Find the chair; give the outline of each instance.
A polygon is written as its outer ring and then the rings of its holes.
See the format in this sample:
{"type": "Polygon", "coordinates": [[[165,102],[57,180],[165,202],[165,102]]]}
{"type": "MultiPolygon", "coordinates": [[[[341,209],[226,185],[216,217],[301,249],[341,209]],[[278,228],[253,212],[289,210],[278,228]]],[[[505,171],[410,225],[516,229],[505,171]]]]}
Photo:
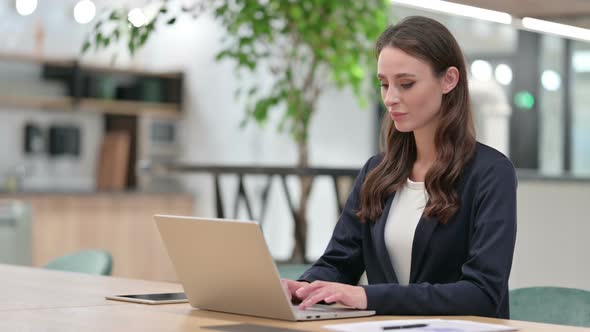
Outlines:
{"type": "Polygon", "coordinates": [[[277,268],[281,278],[296,280],[312,265],[310,264],[277,264],[277,268]]]}
{"type": "Polygon", "coordinates": [[[111,275],[113,262],[111,254],[109,252],[100,250],[82,250],[66,255],[60,257],[51,261],[43,267],[45,268],[55,270],[92,274],[97,275],[111,275]]]}
{"type": "Polygon", "coordinates": [[[31,208],[30,204],[22,201],[8,200],[3,200],[0,200],[0,263],[30,266],[32,263],[32,237],[31,208]]]}
{"type": "Polygon", "coordinates": [[[554,287],[530,287],[510,290],[510,319],[521,320],[545,323],[590,327],[590,291],[570,288],[554,287]]]}

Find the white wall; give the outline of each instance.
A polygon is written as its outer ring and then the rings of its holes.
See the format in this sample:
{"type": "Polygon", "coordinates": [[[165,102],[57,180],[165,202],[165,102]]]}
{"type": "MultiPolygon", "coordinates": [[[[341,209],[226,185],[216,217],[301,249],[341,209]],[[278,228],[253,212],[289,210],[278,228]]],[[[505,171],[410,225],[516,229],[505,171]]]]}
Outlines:
{"type": "Polygon", "coordinates": [[[581,288],[590,290],[590,266],[588,257],[590,252],[590,220],[588,206],[590,199],[590,182],[577,182],[538,180],[519,180],[518,195],[518,218],[517,243],[510,281],[510,287],[515,288],[529,286],[557,286],[581,288]]]}

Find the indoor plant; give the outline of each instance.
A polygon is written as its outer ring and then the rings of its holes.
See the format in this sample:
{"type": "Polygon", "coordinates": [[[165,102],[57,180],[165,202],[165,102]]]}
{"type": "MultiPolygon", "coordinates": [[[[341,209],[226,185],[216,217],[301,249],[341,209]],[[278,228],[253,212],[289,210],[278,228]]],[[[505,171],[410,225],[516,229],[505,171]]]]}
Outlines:
{"type": "MultiPolygon", "coordinates": [[[[93,47],[97,49],[104,48],[123,39],[132,54],[146,42],[153,31],[175,23],[181,15],[190,15],[197,19],[203,12],[210,12],[227,31],[222,48],[215,58],[220,61],[227,59],[235,62],[237,71],[269,70],[273,79],[271,88],[264,90],[257,83],[239,91],[248,98],[243,125],[252,119],[261,126],[267,121],[269,112],[282,112],[279,130],[288,130],[298,148],[298,168],[309,167],[308,134],[311,120],[323,91],[333,83],[339,88],[350,87],[358,98],[361,105],[366,105],[371,94],[363,89],[367,73],[373,74],[374,63],[373,42],[388,23],[388,0],[296,0],[202,0],[183,6],[171,1],[162,1],[156,11],[144,25],[136,26],[128,23],[128,17],[126,8],[112,8],[94,26],[82,48],[84,53],[93,47]]],[[[312,178],[302,176],[300,197],[295,224],[295,244],[292,261],[300,262],[305,260],[306,219],[307,203],[312,183],[312,178]]]]}

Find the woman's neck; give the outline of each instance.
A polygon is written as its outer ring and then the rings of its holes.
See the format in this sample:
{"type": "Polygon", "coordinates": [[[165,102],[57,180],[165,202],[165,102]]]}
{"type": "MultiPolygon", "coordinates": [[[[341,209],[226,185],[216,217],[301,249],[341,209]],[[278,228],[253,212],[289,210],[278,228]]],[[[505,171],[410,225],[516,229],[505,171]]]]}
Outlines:
{"type": "Polygon", "coordinates": [[[427,130],[425,127],[424,130],[417,130],[413,132],[417,150],[417,157],[412,169],[411,180],[418,182],[424,182],[426,174],[436,159],[436,149],[434,136],[435,134],[433,130],[427,130]]]}

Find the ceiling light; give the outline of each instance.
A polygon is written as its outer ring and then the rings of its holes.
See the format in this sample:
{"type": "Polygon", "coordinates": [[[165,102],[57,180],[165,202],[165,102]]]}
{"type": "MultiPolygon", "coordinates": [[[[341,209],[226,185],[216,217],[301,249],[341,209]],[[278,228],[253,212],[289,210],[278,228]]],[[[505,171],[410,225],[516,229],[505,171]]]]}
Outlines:
{"type": "Polygon", "coordinates": [[[512,81],[513,77],[513,73],[510,66],[509,66],[505,64],[499,64],[495,69],[494,74],[496,81],[503,85],[509,85],[512,81]]]}
{"type": "Polygon", "coordinates": [[[470,67],[473,78],[477,80],[483,81],[487,81],[491,79],[492,77],[492,68],[489,62],[488,62],[484,60],[475,60],[471,65],[471,67],[470,67]]]}
{"type": "Polygon", "coordinates": [[[528,17],[524,17],[521,22],[523,27],[528,29],[562,36],[576,39],[580,39],[590,41],[590,30],[569,25],[562,24],[548,21],[541,20],[528,17]]]}
{"type": "Polygon", "coordinates": [[[508,13],[485,9],[446,1],[436,0],[390,0],[394,3],[415,7],[423,8],[449,14],[465,16],[488,21],[505,24],[512,24],[512,17],[508,13]]]}
{"type": "Polygon", "coordinates": [[[35,10],[37,6],[37,0],[16,0],[16,9],[19,14],[23,16],[26,16],[32,14],[35,10]]]}
{"type": "Polygon", "coordinates": [[[544,70],[541,76],[541,81],[542,85],[546,90],[551,91],[556,91],[560,89],[561,85],[561,76],[556,71],[552,70],[544,70]]]}
{"type": "Polygon", "coordinates": [[[138,28],[146,24],[147,23],[147,19],[145,15],[141,9],[139,8],[133,8],[128,14],[128,19],[131,24],[135,27],[138,28]]]}
{"type": "Polygon", "coordinates": [[[94,17],[96,13],[96,6],[92,1],[88,0],[81,0],[75,5],[73,14],[76,21],[81,24],[85,24],[91,22],[94,17]]]}

